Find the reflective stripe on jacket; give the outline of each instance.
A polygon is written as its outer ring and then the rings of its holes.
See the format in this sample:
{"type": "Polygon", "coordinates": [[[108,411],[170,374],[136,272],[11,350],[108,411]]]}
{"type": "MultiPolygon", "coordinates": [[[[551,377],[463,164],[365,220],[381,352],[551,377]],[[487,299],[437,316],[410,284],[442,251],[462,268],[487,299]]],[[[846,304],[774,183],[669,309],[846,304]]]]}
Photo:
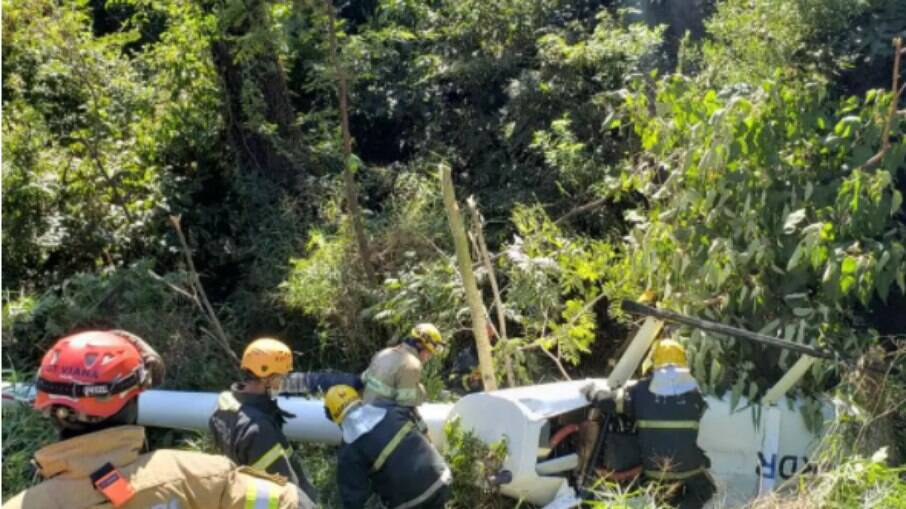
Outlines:
{"type": "Polygon", "coordinates": [[[424,388],[421,383],[421,376],[422,364],[418,357],[415,349],[408,344],[402,344],[395,347],[383,349],[374,356],[369,366],[361,377],[365,387],[362,399],[367,403],[392,404],[414,407],[424,402],[426,396],[424,388]]]}
{"type": "Polygon", "coordinates": [[[315,508],[314,503],[296,487],[279,478],[237,467],[228,458],[189,451],[162,450],[140,455],[145,439],[144,428],[137,426],[121,426],[84,435],[47,446],[35,453],[35,460],[40,466],[40,472],[47,480],[15,496],[3,505],[3,509],[99,509],[112,507],[105,496],[94,488],[89,476],[109,462],[122,474],[134,491],[134,495],[123,505],[121,509],[178,508],[245,509],[249,508],[300,509],[315,508]]]}
{"type": "Polygon", "coordinates": [[[316,498],[315,490],[306,477],[300,461],[282,430],[284,422],[293,415],[281,410],[275,401],[265,394],[252,394],[244,393],[239,390],[241,386],[237,385],[229,391],[222,392],[218,400],[218,408],[209,420],[209,427],[212,433],[216,447],[225,455],[238,464],[247,465],[259,470],[285,477],[288,481],[300,487],[312,498],[316,498]]]}
{"type": "MultiPolygon", "coordinates": [[[[441,489],[449,485],[452,479],[450,470],[441,456],[422,433],[418,432],[407,409],[396,406],[386,407],[386,416],[368,432],[361,434],[351,443],[342,444],[338,457],[338,481],[343,509],[359,509],[363,507],[373,491],[377,493],[386,507],[393,509],[406,509],[420,507],[429,500],[436,505],[437,500],[431,500],[441,489]]],[[[357,419],[356,413],[351,412],[347,419],[357,419]]],[[[355,424],[344,421],[343,427],[355,424]]],[[[370,412],[360,412],[363,417],[368,416],[370,412]]]]}

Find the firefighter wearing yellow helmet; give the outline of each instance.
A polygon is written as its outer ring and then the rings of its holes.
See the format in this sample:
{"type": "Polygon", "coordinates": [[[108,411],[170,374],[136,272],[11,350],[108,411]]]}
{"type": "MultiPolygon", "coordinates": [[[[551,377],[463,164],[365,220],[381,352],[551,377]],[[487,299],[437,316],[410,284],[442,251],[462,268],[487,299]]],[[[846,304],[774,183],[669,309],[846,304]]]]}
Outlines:
{"type": "Polygon", "coordinates": [[[373,357],[369,366],[362,375],[364,386],[364,402],[387,405],[397,405],[415,408],[424,401],[426,394],[421,381],[422,366],[445,344],[439,330],[433,324],[421,323],[412,328],[409,334],[399,345],[381,350],[373,357]]]}
{"type": "Polygon", "coordinates": [[[426,436],[416,430],[407,409],[398,405],[378,406],[364,403],[355,388],[345,385],[338,385],[329,389],[324,399],[326,417],[341,426],[342,443],[338,453],[337,479],[343,509],[362,509],[373,492],[377,493],[386,508],[428,509],[443,508],[448,498],[452,477],[450,469],[426,436]]]}
{"type": "Polygon", "coordinates": [[[695,379],[690,375],[684,346],[675,340],[665,339],[656,342],[650,351],[643,370],[647,373],[653,367],[652,375],[614,391],[593,383],[583,388],[583,393],[604,412],[618,413],[634,419],[637,429],[643,476],[650,481],[673,484],[667,491],[667,504],[684,509],[701,508],[713,495],[715,487],[708,473],[711,461],[697,445],[699,423],[707,407],[695,379]]]}
{"type": "Polygon", "coordinates": [[[247,465],[259,470],[285,478],[306,492],[313,500],[316,496],[315,490],[306,477],[300,459],[291,446],[282,429],[286,420],[295,416],[281,409],[275,400],[285,378],[293,369],[293,356],[288,346],[279,340],[271,338],[260,338],[250,343],[245,350],[241,360],[242,381],[234,383],[229,390],[220,394],[217,411],[210,417],[209,424],[216,445],[222,453],[240,465],[247,465]]]}

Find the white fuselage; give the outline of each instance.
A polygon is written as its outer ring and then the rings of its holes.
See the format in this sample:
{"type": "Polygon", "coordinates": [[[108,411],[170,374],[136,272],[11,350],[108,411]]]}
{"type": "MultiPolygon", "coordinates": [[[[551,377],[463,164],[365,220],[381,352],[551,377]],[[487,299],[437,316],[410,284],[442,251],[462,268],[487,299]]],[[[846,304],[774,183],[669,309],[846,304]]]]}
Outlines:
{"type": "MultiPolygon", "coordinates": [[[[552,422],[558,416],[587,407],[588,403],[578,390],[590,380],[583,380],[531,386],[467,395],[455,403],[429,403],[418,408],[428,427],[431,440],[442,449],[444,445],[443,426],[450,418],[458,417],[462,426],[489,444],[504,437],[509,448],[504,468],[512,473],[512,481],[500,487],[502,494],[543,506],[558,498],[568,498],[572,491],[567,476],[579,463],[571,455],[547,461],[538,452],[548,450],[552,422]]],[[[760,489],[770,489],[773,483],[787,478],[806,465],[810,454],[820,437],[806,429],[795,401],[780,400],[779,404],[760,408],[757,413],[744,398],[735,411],[731,411],[729,401],[707,397],[708,408],[700,425],[699,444],[712,460],[711,472],[718,485],[717,504],[723,507],[741,505],[758,495],[760,489]]],[[[207,430],[209,417],[216,407],[218,394],[214,392],[198,392],[151,390],[140,394],[138,423],[147,426],[196,430],[207,430]]],[[[340,432],[336,425],[325,418],[321,400],[301,397],[279,397],[280,407],[295,415],[284,425],[284,431],[291,440],[335,444],[340,443],[340,432]]],[[[4,404],[12,402],[5,397],[14,389],[22,396],[23,388],[4,384],[4,404]]]]}

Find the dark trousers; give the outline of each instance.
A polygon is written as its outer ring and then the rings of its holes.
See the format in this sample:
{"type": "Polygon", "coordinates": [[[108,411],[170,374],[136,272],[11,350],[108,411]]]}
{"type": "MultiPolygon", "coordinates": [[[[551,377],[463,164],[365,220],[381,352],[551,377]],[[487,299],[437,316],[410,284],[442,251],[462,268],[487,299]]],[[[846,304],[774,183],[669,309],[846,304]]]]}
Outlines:
{"type": "Polygon", "coordinates": [[[716,490],[716,488],[710,476],[706,473],[702,473],[681,482],[671,493],[667,501],[668,504],[679,509],[701,509],[708,500],[712,497],[716,490]]]}
{"type": "Polygon", "coordinates": [[[450,492],[449,485],[445,485],[440,488],[426,501],[416,507],[419,509],[444,509],[445,506],[449,498],[450,492]]]}

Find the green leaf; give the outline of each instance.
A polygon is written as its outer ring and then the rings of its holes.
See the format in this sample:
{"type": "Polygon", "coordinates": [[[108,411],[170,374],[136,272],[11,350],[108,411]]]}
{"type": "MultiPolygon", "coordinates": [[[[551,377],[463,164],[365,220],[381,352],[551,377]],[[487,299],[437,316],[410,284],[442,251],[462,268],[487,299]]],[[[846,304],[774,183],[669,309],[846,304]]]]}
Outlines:
{"type": "Polygon", "coordinates": [[[701,351],[696,356],[693,364],[694,370],[693,372],[695,376],[705,378],[706,374],[704,362],[705,355],[701,351]]]}
{"type": "Polygon", "coordinates": [[[712,385],[716,385],[720,382],[720,378],[722,373],[722,366],[718,359],[714,358],[711,364],[709,380],[712,385]]]}
{"type": "Polygon", "coordinates": [[[750,402],[755,401],[755,398],[758,392],[758,386],[756,382],[754,381],[750,381],[747,396],[750,402]]]}
{"type": "Polygon", "coordinates": [[[814,312],[813,308],[798,307],[793,309],[793,312],[795,316],[802,318],[811,316],[814,312]]]}
{"type": "Polygon", "coordinates": [[[799,224],[805,219],[806,215],[806,209],[799,209],[792,212],[786,217],[783,228],[784,233],[788,234],[792,234],[796,229],[799,224]]]}
{"type": "Polygon", "coordinates": [[[795,269],[799,264],[803,256],[803,248],[801,242],[796,248],[793,253],[787,265],[787,271],[791,271],[795,269]]]}
{"type": "Polygon", "coordinates": [[[891,204],[890,214],[891,216],[900,210],[903,202],[903,197],[901,191],[894,190],[892,195],[891,204]]]}
{"type": "Polygon", "coordinates": [[[854,274],[857,270],[858,265],[858,261],[854,257],[850,256],[846,256],[843,261],[841,267],[841,274],[845,275],[854,274]]]}
{"type": "Polygon", "coordinates": [[[351,173],[355,174],[360,168],[362,166],[362,162],[359,157],[354,154],[350,154],[347,160],[347,168],[351,173]]]}
{"type": "Polygon", "coordinates": [[[843,275],[840,279],[840,290],[844,295],[848,293],[850,289],[856,281],[855,277],[851,275],[843,275]]]}
{"type": "Polygon", "coordinates": [[[742,392],[744,387],[745,381],[742,375],[737,382],[733,387],[731,393],[730,402],[730,406],[731,412],[736,409],[741,398],[742,392]]]}
{"type": "Polygon", "coordinates": [[[846,116],[837,123],[834,130],[835,134],[844,138],[849,137],[853,125],[858,125],[861,121],[860,117],[856,116],[846,116]]]}
{"type": "Polygon", "coordinates": [[[598,279],[600,276],[592,263],[586,260],[580,260],[576,268],[576,274],[580,279],[588,281],[592,281],[598,279]]]}
{"type": "Polygon", "coordinates": [[[780,324],[782,322],[778,319],[774,319],[768,323],[758,331],[759,333],[774,336],[777,328],[780,324]]]}

